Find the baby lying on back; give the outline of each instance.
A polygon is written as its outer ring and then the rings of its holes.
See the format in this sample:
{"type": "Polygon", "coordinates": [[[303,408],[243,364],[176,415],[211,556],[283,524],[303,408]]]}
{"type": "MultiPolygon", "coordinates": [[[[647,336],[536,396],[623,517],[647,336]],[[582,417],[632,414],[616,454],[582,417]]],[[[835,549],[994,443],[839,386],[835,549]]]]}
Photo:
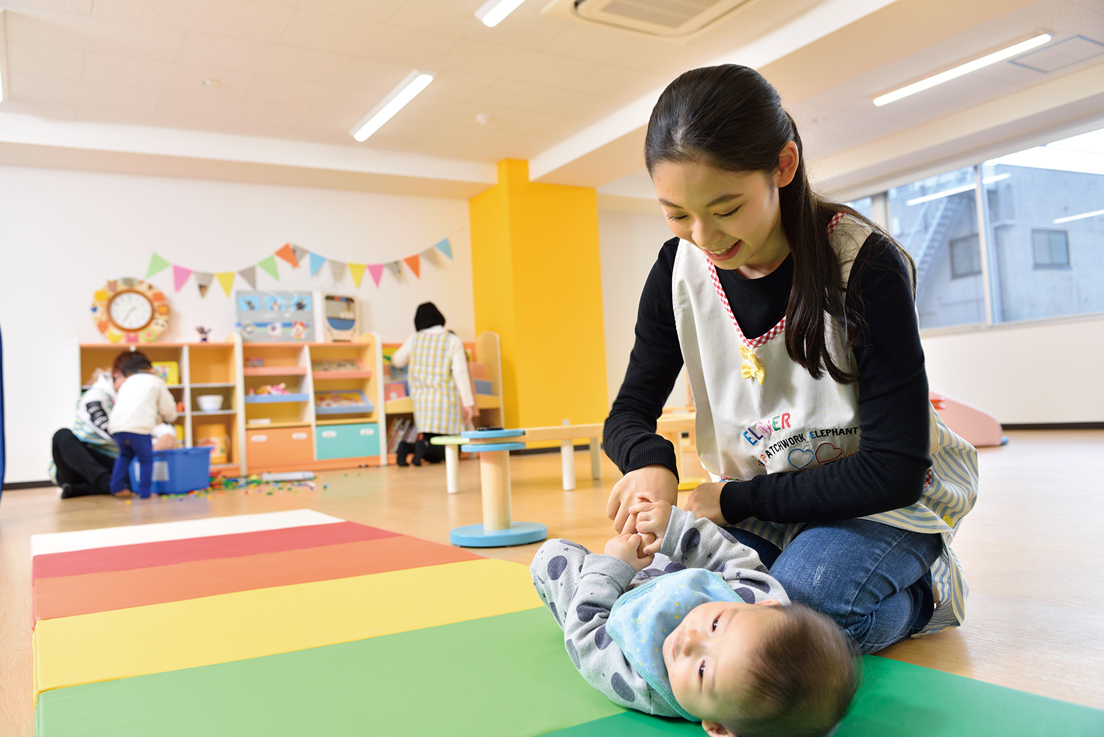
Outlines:
{"type": "Polygon", "coordinates": [[[548,540],[535,555],[530,571],[538,594],[564,632],[567,654],[585,679],[615,703],[650,714],[700,721],[709,735],[749,737],[818,736],[830,733],[846,713],[859,682],[855,656],[849,641],[828,617],[790,601],[778,582],[772,578],[754,550],[739,543],[713,523],[664,502],[642,502],[632,507],[638,533],[613,537],[600,555],[567,540],[548,540]]]}

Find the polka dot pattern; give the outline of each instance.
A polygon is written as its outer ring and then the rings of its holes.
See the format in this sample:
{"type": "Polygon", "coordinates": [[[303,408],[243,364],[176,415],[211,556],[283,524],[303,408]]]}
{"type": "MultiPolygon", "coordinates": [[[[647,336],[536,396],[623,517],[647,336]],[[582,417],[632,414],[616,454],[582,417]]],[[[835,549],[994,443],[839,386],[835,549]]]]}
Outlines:
{"type": "Polygon", "coordinates": [[[754,603],[756,600],[756,595],[754,591],[744,586],[733,588],[735,594],[741,598],[746,603],[754,603]]]}
{"type": "Polygon", "coordinates": [[[680,542],[680,547],[684,553],[694,550],[699,546],[701,539],[700,532],[695,528],[689,528],[684,534],[680,542]]]}
{"type": "Polygon", "coordinates": [[[685,565],[676,561],[672,561],[665,567],[664,572],[667,573],[671,573],[687,569],[685,565]]]}
{"type": "Polygon", "coordinates": [[[614,673],[611,679],[611,686],[615,693],[626,702],[633,702],[635,699],[635,694],[631,688],[619,673],[614,673]]]}
{"type": "Polygon", "coordinates": [[[581,665],[581,661],[578,653],[572,641],[567,640],[565,644],[568,654],[574,666],[579,669],[581,665]]]}
{"type": "Polygon", "coordinates": [[[587,604],[581,604],[577,607],[576,614],[580,622],[589,622],[598,614],[604,610],[600,607],[587,604]]]}
{"type": "Polygon", "coordinates": [[[612,639],[606,630],[606,626],[604,624],[595,631],[595,643],[599,650],[604,650],[612,643],[612,639]]]}
{"type": "Polygon", "coordinates": [[[552,558],[549,562],[547,568],[548,575],[551,580],[558,580],[566,569],[568,564],[567,557],[559,555],[552,558]]]}

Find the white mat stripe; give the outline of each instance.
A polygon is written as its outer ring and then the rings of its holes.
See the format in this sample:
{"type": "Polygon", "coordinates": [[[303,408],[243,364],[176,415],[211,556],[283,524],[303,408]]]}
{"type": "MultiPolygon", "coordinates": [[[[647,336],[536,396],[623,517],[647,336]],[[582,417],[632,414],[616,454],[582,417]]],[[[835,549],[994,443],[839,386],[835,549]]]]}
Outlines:
{"type": "Polygon", "coordinates": [[[108,547],[174,540],[336,523],[344,520],[308,509],[257,514],[230,516],[182,521],[57,533],[31,535],[31,556],[108,547]]]}

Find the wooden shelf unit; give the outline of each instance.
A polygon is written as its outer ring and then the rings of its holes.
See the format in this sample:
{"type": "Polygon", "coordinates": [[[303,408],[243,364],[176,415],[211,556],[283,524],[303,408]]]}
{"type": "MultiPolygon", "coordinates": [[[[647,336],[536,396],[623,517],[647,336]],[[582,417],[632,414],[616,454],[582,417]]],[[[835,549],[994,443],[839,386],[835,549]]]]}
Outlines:
{"type": "Polygon", "coordinates": [[[355,342],[327,343],[248,343],[243,345],[240,382],[246,398],[251,387],[255,392],[261,385],[284,383],[289,393],[306,395],[306,401],[243,403],[245,415],[241,443],[245,449],[245,462],[248,473],[293,470],[323,470],[364,465],[387,465],[386,450],[379,435],[385,425],[381,376],[382,368],[379,339],[374,333],[364,333],[355,342]],[[372,409],[331,414],[317,412],[316,402],[318,392],[360,392],[372,405],[372,409]],[[335,362],[356,362],[356,370],[326,370],[323,365],[335,362]],[[263,365],[246,366],[250,359],[259,359],[263,365]]]}
{"type": "Polygon", "coordinates": [[[240,338],[235,335],[229,342],[187,343],[107,344],[83,344],[79,345],[81,387],[85,388],[92,383],[92,375],[96,369],[109,370],[117,354],[128,351],[140,351],[153,362],[176,361],[181,383],[169,386],[170,392],[185,407],[175,423],[182,428],[184,447],[195,447],[197,439],[196,430],[198,425],[217,424],[224,426],[228,442],[228,463],[212,465],[212,470],[234,474],[245,474],[245,461],[242,442],[244,430],[243,403],[240,391],[241,383],[238,375],[242,360],[240,338]],[[199,408],[195,398],[202,395],[217,395],[223,397],[222,409],[216,412],[203,412],[199,408]]]}
{"type": "MultiPolygon", "coordinates": [[[[502,396],[502,378],[500,338],[496,332],[486,331],[477,336],[474,343],[464,343],[465,349],[471,353],[471,361],[483,365],[484,379],[492,384],[492,395],[475,394],[476,404],[481,412],[475,422],[477,427],[504,426],[504,410],[502,396]]],[[[390,436],[393,422],[401,416],[408,415],[413,416],[413,400],[409,397],[387,400],[384,405],[386,429],[382,441],[385,447],[390,436]]],[[[396,349],[402,344],[387,344],[383,347],[396,349]]],[[[395,454],[391,454],[390,459],[394,462],[395,454]]],[[[381,380],[381,387],[388,379],[381,380]]]]}

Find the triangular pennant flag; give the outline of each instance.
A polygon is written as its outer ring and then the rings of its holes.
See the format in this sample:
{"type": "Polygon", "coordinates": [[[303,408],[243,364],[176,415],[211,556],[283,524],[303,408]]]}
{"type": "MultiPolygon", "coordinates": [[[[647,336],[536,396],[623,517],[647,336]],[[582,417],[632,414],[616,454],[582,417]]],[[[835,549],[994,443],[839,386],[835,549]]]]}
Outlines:
{"type": "Polygon", "coordinates": [[[333,279],[335,283],[340,281],[344,275],[346,268],[346,263],[337,260],[329,259],[333,276],[333,279]]]}
{"type": "Polygon", "coordinates": [[[389,262],[385,265],[397,279],[401,280],[403,276],[402,267],[401,262],[397,261],[389,262]]]}
{"type": "Polygon", "coordinates": [[[285,244],[274,254],[287,262],[293,267],[297,268],[299,264],[295,253],[292,248],[291,244],[285,244]]]}
{"type": "Polygon", "coordinates": [[[435,244],[435,248],[445,254],[450,260],[453,258],[449,239],[445,238],[435,244]]]}
{"type": "Polygon", "coordinates": [[[235,276],[235,272],[220,272],[215,274],[215,275],[228,298],[230,297],[235,276]]]}
{"type": "Polygon", "coordinates": [[[172,266],[173,272],[174,291],[179,292],[181,288],[188,278],[193,272],[189,269],[175,265],[172,266]]]}
{"type": "Polygon", "coordinates": [[[240,277],[249,285],[251,289],[256,289],[256,267],[251,266],[237,272],[240,277]]]}
{"type": "Polygon", "coordinates": [[[367,268],[377,288],[379,287],[380,282],[384,268],[384,264],[369,264],[367,268]]]}
{"type": "Polygon", "coordinates": [[[279,280],[279,276],[276,263],[273,256],[268,256],[257,263],[264,271],[271,275],[274,279],[279,280]]]}
{"type": "Polygon", "coordinates": [[[153,253],[147,270],[146,279],[169,267],[170,263],[156,253],[153,253]]]}
{"type": "Polygon", "coordinates": [[[420,259],[418,255],[416,255],[403,259],[404,261],[414,273],[416,277],[420,278],[420,259]]]}
{"type": "Polygon", "coordinates": [[[312,252],[309,255],[309,265],[311,276],[315,276],[325,263],[326,259],[312,252]]]}
{"type": "Polygon", "coordinates": [[[202,298],[205,296],[213,278],[213,274],[209,272],[193,272],[202,298]]]}
{"type": "Polygon", "coordinates": [[[430,248],[425,250],[420,253],[420,257],[434,264],[435,265],[439,265],[438,256],[438,251],[434,248],[430,248]]]}
{"type": "Polygon", "coordinates": [[[296,259],[299,264],[303,263],[304,258],[310,253],[307,249],[294,245],[292,245],[292,249],[296,259]]]}
{"type": "Polygon", "coordinates": [[[354,282],[354,284],[358,289],[362,279],[364,271],[366,267],[364,264],[349,263],[348,266],[350,274],[354,282]]]}

